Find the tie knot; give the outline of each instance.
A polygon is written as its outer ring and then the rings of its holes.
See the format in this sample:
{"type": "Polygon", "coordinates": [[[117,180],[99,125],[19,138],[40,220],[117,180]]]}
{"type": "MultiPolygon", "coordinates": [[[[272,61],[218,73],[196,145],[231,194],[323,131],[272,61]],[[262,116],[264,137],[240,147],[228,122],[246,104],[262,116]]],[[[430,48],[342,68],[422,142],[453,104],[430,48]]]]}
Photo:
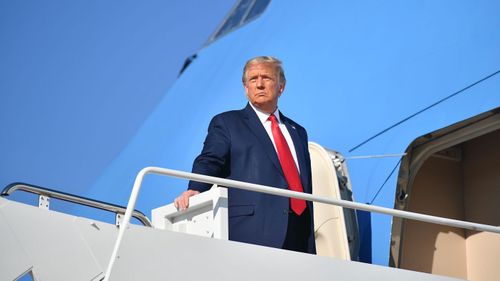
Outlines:
{"type": "Polygon", "coordinates": [[[277,119],[275,115],[273,114],[272,114],[268,117],[268,121],[269,120],[273,123],[277,122],[277,119]]]}

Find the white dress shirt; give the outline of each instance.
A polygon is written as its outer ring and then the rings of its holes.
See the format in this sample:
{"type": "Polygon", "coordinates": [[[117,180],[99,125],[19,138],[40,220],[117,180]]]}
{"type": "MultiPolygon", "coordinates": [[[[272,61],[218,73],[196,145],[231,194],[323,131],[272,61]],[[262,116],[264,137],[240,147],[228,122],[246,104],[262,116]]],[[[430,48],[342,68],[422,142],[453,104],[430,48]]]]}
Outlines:
{"type": "MultiPolygon", "coordinates": [[[[289,147],[296,165],[298,171],[300,174],[296,152],[293,141],[285,125],[281,122],[280,115],[277,108],[273,114],[275,115],[281,131],[284,136],[287,143],[289,147]]],[[[261,111],[252,105],[252,103],[249,103],[256,113],[259,119],[262,123],[265,129],[273,144],[276,151],[277,151],[276,146],[273,135],[272,136],[271,121],[267,119],[269,118],[270,114],[265,113],[261,111]]]]}

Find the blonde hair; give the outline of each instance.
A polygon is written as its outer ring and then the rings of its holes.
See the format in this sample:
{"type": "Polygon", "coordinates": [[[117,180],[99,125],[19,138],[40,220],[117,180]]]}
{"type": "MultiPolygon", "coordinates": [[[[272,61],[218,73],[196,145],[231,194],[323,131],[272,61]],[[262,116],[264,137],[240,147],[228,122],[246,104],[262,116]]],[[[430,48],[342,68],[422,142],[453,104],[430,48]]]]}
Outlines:
{"type": "Polygon", "coordinates": [[[274,57],[270,56],[259,56],[251,59],[247,61],[243,69],[243,72],[242,81],[244,85],[246,81],[246,74],[248,69],[250,65],[255,64],[264,63],[271,64],[276,68],[278,75],[278,82],[284,85],[286,82],[286,80],[283,67],[282,66],[282,62],[278,59],[274,57]]]}

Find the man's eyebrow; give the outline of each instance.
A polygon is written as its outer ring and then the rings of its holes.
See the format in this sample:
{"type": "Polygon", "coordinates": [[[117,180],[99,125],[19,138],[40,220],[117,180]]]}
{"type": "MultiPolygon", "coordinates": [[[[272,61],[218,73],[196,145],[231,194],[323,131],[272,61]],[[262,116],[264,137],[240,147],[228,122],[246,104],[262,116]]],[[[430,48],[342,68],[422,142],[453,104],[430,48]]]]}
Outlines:
{"type": "Polygon", "coordinates": [[[273,78],[275,77],[271,74],[267,73],[257,73],[259,74],[250,75],[246,78],[249,80],[254,79],[259,77],[268,78],[273,78]]]}

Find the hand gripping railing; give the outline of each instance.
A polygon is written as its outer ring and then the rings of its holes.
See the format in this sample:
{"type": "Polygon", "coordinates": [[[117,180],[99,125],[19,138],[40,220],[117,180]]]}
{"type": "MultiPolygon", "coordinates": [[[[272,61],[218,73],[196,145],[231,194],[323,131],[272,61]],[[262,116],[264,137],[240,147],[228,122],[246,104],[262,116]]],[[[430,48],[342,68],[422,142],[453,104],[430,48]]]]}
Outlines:
{"type": "Polygon", "coordinates": [[[108,281],[122,240],[136,202],[144,177],[148,174],[157,174],[187,179],[222,186],[247,190],[269,194],[300,199],[317,202],[348,208],[380,213],[403,218],[444,225],[478,231],[486,231],[500,234],[500,227],[457,220],[422,214],[392,209],[348,201],[316,196],[310,194],[287,190],[263,185],[255,184],[209,176],[185,172],[157,167],[146,167],[139,172],[135,180],[125,215],[123,219],[115,245],[105,274],[104,281],[108,281]]]}
{"type": "MultiPolygon", "coordinates": [[[[0,195],[3,196],[7,196],[11,195],[14,191],[20,190],[31,193],[36,194],[40,196],[45,196],[62,200],[69,202],[103,210],[115,213],[116,215],[120,215],[125,213],[126,211],[125,207],[92,199],[87,198],[59,191],[54,190],[47,188],[29,184],[23,183],[13,183],[6,186],[3,190],[0,195]]],[[[143,225],[150,227],[152,226],[148,218],[140,211],[134,210],[132,216],[139,220],[143,225]]]]}

